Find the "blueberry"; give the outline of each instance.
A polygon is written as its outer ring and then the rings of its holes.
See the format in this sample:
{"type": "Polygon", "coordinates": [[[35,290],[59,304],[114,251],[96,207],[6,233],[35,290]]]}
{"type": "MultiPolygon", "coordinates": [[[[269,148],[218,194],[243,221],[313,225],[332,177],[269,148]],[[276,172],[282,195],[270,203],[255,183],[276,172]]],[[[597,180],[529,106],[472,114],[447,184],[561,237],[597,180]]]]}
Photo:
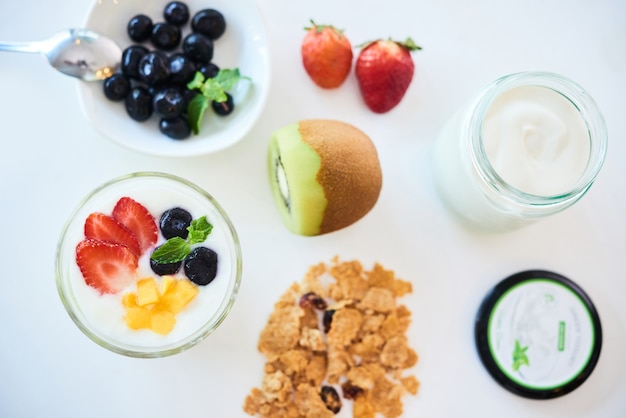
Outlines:
{"type": "Polygon", "coordinates": [[[185,101],[185,109],[184,113],[186,113],[188,105],[196,96],[200,94],[199,90],[194,89],[192,90],[185,88],[182,91],[183,97],[185,101]]]}
{"type": "Polygon", "coordinates": [[[168,87],[157,91],[154,95],[153,104],[154,112],[165,118],[170,119],[180,116],[185,109],[185,101],[182,93],[178,88],[172,87],[168,87]]]}
{"type": "Polygon", "coordinates": [[[167,22],[175,25],[180,26],[184,25],[189,19],[190,15],[188,7],[185,3],[177,1],[172,1],[165,6],[163,14],[164,17],[167,22]]]}
{"type": "Polygon", "coordinates": [[[205,78],[205,79],[212,78],[216,77],[221,69],[215,64],[213,63],[207,63],[197,68],[197,71],[201,72],[205,78]]]}
{"type": "Polygon", "coordinates": [[[206,247],[195,247],[185,259],[183,263],[185,274],[190,280],[199,285],[207,285],[215,279],[217,273],[218,263],[218,256],[214,251],[206,247]]]}
{"type": "Polygon", "coordinates": [[[137,79],[139,76],[138,71],[139,61],[150,51],[143,46],[137,45],[127,47],[122,54],[121,65],[121,69],[122,73],[131,78],[137,79]]]}
{"type": "Polygon", "coordinates": [[[150,37],[153,25],[152,21],[147,15],[139,14],[130,19],[127,26],[127,32],[130,38],[134,41],[139,42],[147,41],[150,37]]]}
{"type": "Polygon", "coordinates": [[[149,119],[153,112],[152,103],[152,96],[146,88],[138,86],[131,89],[125,100],[125,107],[129,116],[133,119],[140,122],[149,119]]]}
{"type": "Polygon", "coordinates": [[[196,13],[192,19],[191,25],[193,32],[200,33],[214,40],[220,37],[224,32],[226,28],[226,23],[223,15],[218,11],[214,9],[205,9],[196,13]]]}
{"type": "Polygon", "coordinates": [[[178,84],[185,85],[192,80],[195,74],[196,70],[196,66],[189,58],[182,54],[174,54],[169,58],[170,80],[171,84],[178,84]]]}
{"type": "Polygon", "coordinates": [[[167,239],[174,237],[179,237],[186,239],[188,235],[188,231],[187,228],[191,225],[192,219],[192,215],[186,210],[178,207],[167,210],[162,214],[159,223],[159,225],[162,235],[167,239]]]}
{"type": "Polygon", "coordinates": [[[213,41],[203,34],[197,33],[191,33],[184,38],[182,46],[183,53],[194,62],[201,63],[209,63],[213,57],[213,41]]]}
{"type": "Polygon", "coordinates": [[[166,22],[159,22],[154,25],[152,31],[150,39],[154,46],[165,51],[173,50],[179,45],[182,35],[181,29],[177,26],[166,22]]]}
{"type": "Polygon", "coordinates": [[[159,129],[161,133],[173,139],[180,140],[188,138],[191,134],[191,129],[188,121],[184,116],[180,116],[175,118],[171,119],[162,118],[159,123],[159,129]]]}
{"type": "Polygon", "coordinates": [[[211,101],[211,105],[216,114],[222,116],[226,116],[232,113],[234,109],[234,105],[233,98],[229,93],[225,93],[228,100],[221,102],[211,101]]]}
{"type": "Polygon", "coordinates": [[[120,73],[116,73],[109,77],[104,81],[103,86],[104,93],[107,98],[112,101],[120,101],[124,99],[130,90],[130,82],[128,78],[124,75],[120,73]]]}
{"type": "Polygon", "coordinates": [[[169,68],[169,59],[165,54],[159,51],[150,51],[140,59],[138,66],[138,71],[139,79],[152,86],[164,83],[168,79],[170,71],[169,68]]]}
{"type": "Polygon", "coordinates": [[[176,274],[180,269],[182,265],[182,262],[166,263],[159,263],[151,259],[150,260],[150,266],[153,272],[159,276],[176,274]]]}

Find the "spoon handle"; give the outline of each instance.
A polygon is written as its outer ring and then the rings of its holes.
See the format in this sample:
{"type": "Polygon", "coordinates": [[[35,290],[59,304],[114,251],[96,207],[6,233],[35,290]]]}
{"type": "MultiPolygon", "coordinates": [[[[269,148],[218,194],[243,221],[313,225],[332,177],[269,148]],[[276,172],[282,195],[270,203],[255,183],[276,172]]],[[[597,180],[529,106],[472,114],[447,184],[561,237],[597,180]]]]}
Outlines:
{"type": "Polygon", "coordinates": [[[42,53],[42,46],[40,42],[0,42],[0,51],[18,52],[29,53],[42,53]]]}

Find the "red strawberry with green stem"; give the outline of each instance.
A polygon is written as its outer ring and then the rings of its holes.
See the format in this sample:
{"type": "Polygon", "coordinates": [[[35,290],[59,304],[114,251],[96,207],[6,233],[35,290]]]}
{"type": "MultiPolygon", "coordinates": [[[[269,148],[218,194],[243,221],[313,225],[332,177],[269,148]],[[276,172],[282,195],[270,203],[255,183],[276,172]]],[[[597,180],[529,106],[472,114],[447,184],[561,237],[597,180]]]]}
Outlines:
{"type": "Polygon", "coordinates": [[[312,26],[306,27],[307,33],[303,40],[301,47],[302,62],[306,71],[315,84],[322,88],[331,89],[339,87],[346,79],[350,72],[352,65],[353,54],[351,44],[342,31],[330,25],[318,25],[311,19],[312,26]]]}
{"type": "Polygon", "coordinates": [[[138,257],[128,247],[118,244],[90,239],[85,239],[78,244],[76,248],[76,261],[86,283],[88,285],[94,288],[101,294],[116,294],[135,282],[138,263],[138,257]]]}
{"type": "Polygon", "coordinates": [[[133,233],[138,240],[142,255],[148,248],[156,244],[158,237],[158,229],[154,218],[144,206],[129,197],[122,197],[116,204],[112,212],[112,217],[133,233]]]}
{"type": "Polygon", "coordinates": [[[378,40],[364,44],[357,58],[355,69],[357,79],[362,96],[367,106],[375,113],[385,113],[398,105],[404,96],[413,78],[414,72],[414,63],[410,52],[422,49],[410,38],[403,42],[391,40],[378,40]]]}

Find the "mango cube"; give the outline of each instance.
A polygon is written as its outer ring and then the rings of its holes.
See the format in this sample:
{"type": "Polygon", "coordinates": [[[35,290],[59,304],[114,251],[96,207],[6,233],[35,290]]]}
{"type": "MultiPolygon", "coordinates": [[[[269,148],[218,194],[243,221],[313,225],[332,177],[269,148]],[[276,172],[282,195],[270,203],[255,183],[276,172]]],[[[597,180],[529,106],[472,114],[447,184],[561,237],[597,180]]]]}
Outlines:
{"type": "Polygon", "coordinates": [[[177,279],[173,276],[163,276],[159,287],[154,278],[147,278],[137,281],[137,293],[125,293],[122,298],[122,304],[126,310],[125,321],[128,327],[132,329],[148,329],[159,334],[166,335],[172,330],[176,322],[175,315],[184,309],[187,305],[199,292],[197,286],[187,279],[177,279]]]}
{"type": "Polygon", "coordinates": [[[141,329],[150,327],[151,323],[151,313],[148,309],[141,307],[128,307],[126,311],[125,320],[128,327],[132,329],[141,329]]]}
{"type": "Polygon", "coordinates": [[[123,295],[122,302],[123,306],[127,308],[135,307],[139,306],[137,304],[136,297],[135,293],[126,293],[123,295]]]}
{"type": "Polygon", "coordinates": [[[175,314],[183,310],[188,303],[193,300],[199,291],[197,287],[188,280],[179,280],[176,284],[167,294],[163,295],[162,302],[165,308],[175,314]]]}
{"type": "Polygon", "coordinates": [[[139,306],[144,306],[156,303],[159,301],[159,293],[156,282],[153,278],[145,278],[147,279],[142,279],[137,282],[137,294],[136,292],[137,304],[139,306]]]}
{"type": "Polygon", "coordinates": [[[172,288],[176,286],[176,284],[178,281],[175,277],[170,275],[167,275],[162,277],[161,284],[160,295],[164,295],[169,292],[172,288]]]}
{"type": "Polygon", "coordinates": [[[164,335],[168,334],[173,328],[176,322],[175,315],[167,310],[157,310],[152,313],[150,320],[149,328],[153,331],[159,334],[164,335]]]}

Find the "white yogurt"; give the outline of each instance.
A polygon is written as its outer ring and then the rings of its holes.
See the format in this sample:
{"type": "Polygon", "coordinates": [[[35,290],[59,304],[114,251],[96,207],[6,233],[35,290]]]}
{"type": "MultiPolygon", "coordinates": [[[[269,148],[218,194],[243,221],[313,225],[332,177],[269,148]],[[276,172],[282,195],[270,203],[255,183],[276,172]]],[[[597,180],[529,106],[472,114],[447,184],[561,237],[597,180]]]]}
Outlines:
{"type": "MultiPolygon", "coordinates": [[[[60,248],[57,261],[61,295],[68,310],[81,329],[89,336],[107,348],[129,355],[150,357],[178,352],[182,346],[193,344],[203,338],[219,324],[231,306],[238,289],[240,277],[240,250],[235,231],[219,209],[213,206],[206,196],[185,184],[160,177],[135,177],[95,192],[76,213],[68,225],[60,248]],[[164,211],[177,206],[189,210],[194,220],[204,215],[213,226],[213,230],[204,242],[195,246],[205,246],[218,253],[218,266],[216,278],[206,286],[198,286],[199,292],[183,311],[176,314],[176,323],[172,331],[166,335],[161,335],[148,330],[133,330],[128,327],[124,319],[125,310],[122,304],[122,297],[125,293],[137,291],[135,284],[117,294],[100,295],[95,289],[87,285],[75,261],[75,247],[84,237],[83,229],[85,220],[90,213],[97,211],[110,214],[117,201],[124,196],[128,196],[145,206],[157,222],[164,211]]],[[[159,284],[160,278],[150,269],[149,260],[152,249],[148,249],[140,259],[136,278],[154,277],[159,284]]],[[[176,278],[185,278],[182,267],[176,278]]],[[[166,240],[160,235],[156,247],[166,240]]]]}
{"type": "Polygon", "coordinates": [[[496,98],[488,108],[483,125],[483,142],[490,164],[502,179],[512,186],[526,193],[545,196],[560,194],[573,188],[582,176],[588,161],[590,150],[590,139],[586,124],[573,104],[562,95],[549,88],[533,86],[521,86],[504,92],[496,98]]]}
{"type": "Polygon", "coordinates": [[[500,78],[484,88],[467,106],[451,118],[442,129],[434,147],[433,164],[435,181],[439,194],[446,205],[457,217],[470,226],[480,230],[493,231],[511,230],[566,209],[580,199],[591,186],[603,164],[606,153],[607,137],[604,120],[592,98],[577,84],[557,74],[529,72],[514,74],[500,78]]]}

